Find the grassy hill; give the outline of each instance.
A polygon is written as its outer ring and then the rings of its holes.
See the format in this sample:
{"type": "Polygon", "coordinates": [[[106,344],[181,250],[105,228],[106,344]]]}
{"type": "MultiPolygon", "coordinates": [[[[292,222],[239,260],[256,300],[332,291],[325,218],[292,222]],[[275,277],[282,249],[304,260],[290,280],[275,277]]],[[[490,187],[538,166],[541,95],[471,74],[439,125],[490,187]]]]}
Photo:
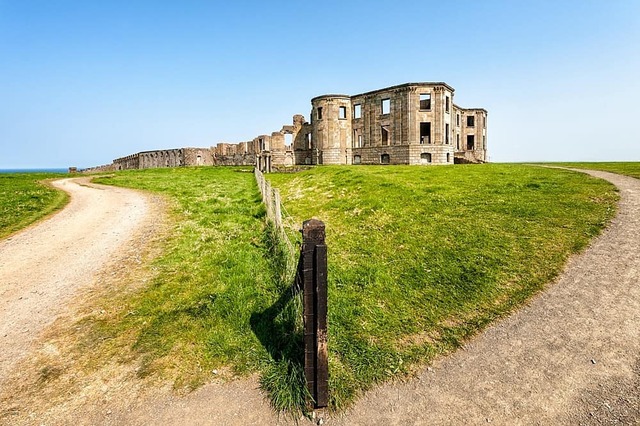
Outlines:
{"type": "MultiPolygon", "coordinates": [[[[320,167],[294,174],[272,174],[267,177],[281,191],[293,241],[298,238],[297,226],[314,216],[326,222],[329,251],[329,337],[331,405],[340,410],[375,383],[399,377],[451,350],[495,319],[516,308],[557,275],[568,256],[584,248],[614,214],[617,193],[612,185],[579,173],[530,166],[489,164],[448,167],[408,167],[396,166],[320,167]]],[[[192,388],[216,378],[260,372],[262,384],[277,408],[296,411],[304,407],[299,299],[288,296],[290,282],[282,279],[282,252],[264,221],[264,209],[251,170],[221,167],[160,169],[119,172],[98,182],[143,189],[165,196],[169,203],[173,226],[162,245],[162,254],[154,260],[142,282],[122,283],[123,294],[108,293],[70,333],[77,333],[77,353],[72,355],[85,370],[98,369],[108,360],[138,364],[138,376],[171,380],[177,388],[192,388]]],[[[34,390],[71,380],[63,377],[34,385],[34,390]]]]}
{"type": "Polygon", "coordinates": [[[326,222],[329,253],[329,338],[332,398],[335,405],[339,406],[373,383],[392,378],[411,369],[412,364],[426,362],[439,353],[450,351],[487,324],[518,306],[556,276],[569,255],[583,249],[591,237],[597,234],[614,212],[615,191],[610,184],[578,173],[526,166],[489,164],[449,167],[323,167],[296,174],[273,174],[268,177],[281,191],[286,209],[298,223],[313,216],[326,222]]]}

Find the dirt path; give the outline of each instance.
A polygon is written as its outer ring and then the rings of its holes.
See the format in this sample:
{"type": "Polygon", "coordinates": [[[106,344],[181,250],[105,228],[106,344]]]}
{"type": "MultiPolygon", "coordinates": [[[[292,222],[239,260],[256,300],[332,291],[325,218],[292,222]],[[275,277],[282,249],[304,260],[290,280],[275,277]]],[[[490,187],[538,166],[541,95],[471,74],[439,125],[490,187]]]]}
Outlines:
{"type": "MultiPolygon", "coordinates": [[[[480,424],[517,425],[640,424],[640,180],[603,172],[588,172],[615,183],[621,191],[620,211],[608,228],[582,255],[572,258],[561,277],[544,292],[515,314],[491,327],[454,354],[438,361],[415,378],[403,383],[386,384],[368,393],[343,416],[325,419],[325,425],[457,425],[480,424]]],[[[101,419],[101,424],[198,424],[288,424],[269,411],[257,390],[257,382],[253,380],[227,385],[212,383],[185,397],[155,395],[114,411],[101,419]]]]}
{"type": "Polygon", "coordinates": [[[8,375],[13,367],[28,354],[30,346],[38,337],[39,333],[56,319],[72,296],[95,284],[97,273],[114,255],[122,246],[130,242],[135,232],[147,218],[149,210],[148,201],[138,192],[123,189],[88,184],[89,177],[54,181],[53,186],[68,192],[71,196],[70,204],[59,213],[5,240],[0,242],[0,382],[8,375]]]}
{"type": "MultiPolygon", "coordinates": [[[[621,189],[620,212],[605,232],[597,238],[586,252],[573,258],[555,283],[515,314],[491,327],[454,354],[441,359],[414,378],[403,383],[386,384],[366,394],[343,416],[325,419],[326,425],[452,425],[485,424],[515,425],[640,424],[640,180],[602,172],[588,172],[613,182],[621,189]]],[[[101,381],[100,397],[85,400],[23,424],[131,425],[290,424],[272,412],[258,390],[257,380],[253,378],[229,383],[211,383],[184,397],[176,395],[167,387],[138,391],[129,379],[113,386],[101,381]]]]}

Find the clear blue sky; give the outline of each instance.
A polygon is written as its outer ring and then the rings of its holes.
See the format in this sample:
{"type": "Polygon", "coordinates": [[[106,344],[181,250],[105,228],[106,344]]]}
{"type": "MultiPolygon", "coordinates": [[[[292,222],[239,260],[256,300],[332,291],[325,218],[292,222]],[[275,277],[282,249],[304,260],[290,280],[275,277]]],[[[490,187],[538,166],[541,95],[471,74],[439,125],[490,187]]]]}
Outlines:
{"type": "Polygon", "coordinates": [[[411,81],[445,81],[456,89],[455,102],[462,107],[483,107],[488,110],[488,147],[491,161],[640,160],[640,133],[635,128],[640,119],[640,1],[393,1],[173,1],[0,0],[0,168],[90,166],[108,163],[114,158],[145,150],[190,146],[208,147],[221,141],[238,142],[280,129],[297,112],[309,116],[311,97],[327,93],[354,94],[411,81]]]}

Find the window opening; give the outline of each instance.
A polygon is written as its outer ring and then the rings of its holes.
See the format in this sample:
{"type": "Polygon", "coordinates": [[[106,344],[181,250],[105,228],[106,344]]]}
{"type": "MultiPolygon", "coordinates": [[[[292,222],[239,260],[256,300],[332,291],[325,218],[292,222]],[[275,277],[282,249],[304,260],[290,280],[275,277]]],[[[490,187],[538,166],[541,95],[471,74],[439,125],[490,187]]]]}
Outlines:
{"type": "Polygon", "coordinates": [[[388,126],[382,126],[381,129],[381,137],[382,145],[388,145],[389,139],[389,135],[388,126]]]}
{"type": "Polygon", "coordinates": [[[306,139],[307,149],[311,149],[312,147],[311,137],[311,133],[307,133],[306,135],[306,139]]]}
{"type": "Polygon", "coordinates": [[[445,126],[445,144],[449,144],[450,140],[450,127],[449,123],[446,123],[445,126]]]}
{"type": "Polygon", "coordinates": [[[446,162],[449,163],[450,161],[450,153],[447,153],[446,156],[446,162]]]}
{"type": "Polygon", "coordinates": [[[419,106],[421,110],[430,110],[431,108],[431,94],[429,93],[423,93],[421,94],[420,95],[420,102],[419,106]]]}
{"type": "Polygon", "coordinates": [[[420,144],[430,144],[431,142],[431,123],[429,122],[421,122],[420,125],[420,144]]]}
{"type": "Polygon", "coordinates": [[[339,119],[346,119],[346,106],[339,106],[339,119]]]}
{"type": "Polygon", "coordinates": [[[355,129],[353,132],[353,138],[352,145],[354,148],[358,148],[362,147],[362,136],[359,129],[355,129]]]}
{"type": "Polygon", "coordinates": [[[467,150],[473,150],[474,148],[475,140],[474,135],[467,135],[467,150]]]}
{"type": "Polygon", "coordinates": [[[318,120],[321,120],[323,116],[323,107],[318,107],[317,110],[317,116],[318,120]]]}
{"type": "Polygon", "coordinates": [[[420,157],[422,163],[431,163],[432,161],[432,154],[430,153],[421,153],[420,157]]]}
{"type": "Polygon", "coordinates": [[[475,117],[472,115],[466,117],[467,119],[467,126],[470,127],[474,127],[475,123],[475,117]]]}
{"type": "Polygon", "coordinates": [[[388,98],[384,99],[382,99],[381,104],[382,115],[383,114],[389,114],[390,112],[390,99],[388,98]]]}
{"type": "Polygon", "coordinates": [[[450,111],[450,100],[449,96],[445,96],[445,109],[446,113],[449,113],[450,111]]]}
{"type": "Polygon", "coordinates": [[[362,108],[361,104],[358,104],[354,105],[354,118],[356,119],[361,118],[362,114],[362,108]]]}
{"type": "Polygon", "coordinates": [[[460,124],[460,115],[459,112],[456,116],[456,126],[458,126],[459,128],[460,124]]]}
{"type": "Polygon", "coordinates": [[[458,134],[456,134],[456,148],[459,152],[460,148],[460,135],[458,134]]]}
{"type": "Polygon", "coordinates": [[[353,158],[353,164],[361,164],[361,156],[359,155],[355,155],[353,158]]]}
{"type": "Polygon", "coordinates": [[[390,164],[390,155],[388,154],[382,154],[381,157],[381,164],[390,164]]]}

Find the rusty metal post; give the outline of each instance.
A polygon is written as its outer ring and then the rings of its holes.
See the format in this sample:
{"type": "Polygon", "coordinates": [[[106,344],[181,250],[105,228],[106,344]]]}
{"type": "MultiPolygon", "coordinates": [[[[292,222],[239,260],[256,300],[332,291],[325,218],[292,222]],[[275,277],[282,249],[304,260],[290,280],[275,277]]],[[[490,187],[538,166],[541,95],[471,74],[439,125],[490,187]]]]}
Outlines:
{"type": "Polygon", "coordinates": [[[301,264],[303,295],[304,338],[304,368],[308,389],[314,400],[316,409],[328,406],[328,368],[327,345],[327,248],[325,242],[325,226],[323,222],[315,219],[304,221],[302,230],[303,240],[301,251],[301,264]]]}

